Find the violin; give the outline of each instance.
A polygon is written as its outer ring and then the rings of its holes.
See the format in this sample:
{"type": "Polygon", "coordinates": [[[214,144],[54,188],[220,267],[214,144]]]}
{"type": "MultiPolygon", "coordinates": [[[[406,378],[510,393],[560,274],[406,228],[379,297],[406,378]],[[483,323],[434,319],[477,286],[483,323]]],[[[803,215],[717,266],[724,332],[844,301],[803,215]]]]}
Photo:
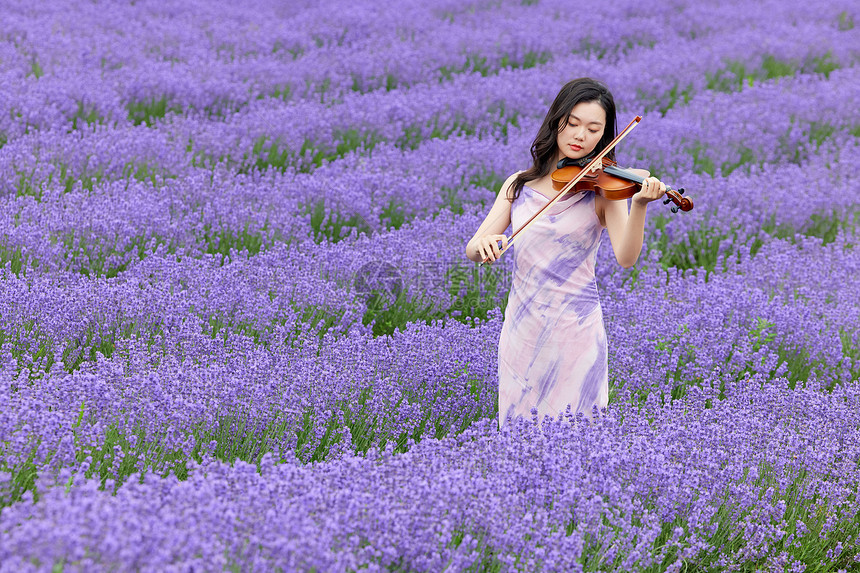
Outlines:
{"type": "MultiPolygon", "coordinates": [[[[592,171],[581,175],[586,161],[565,158],[558,162],[557,168],[551,175],[553,187],[556,191],[560,191],[566,187],[570,181],[580,176],[573,188],[567,191],[579,192],[592,191],[609,200],[621,200],[631,198],[638,190],[646,178],[628,169],[618,167],[617,163],[606,157],[602,157],[602,170],[596,172],[592,171]]],[[[693,201],[687,197],[682,197],[685,191],[683,188],[675,189],[667,186],[664,204],[673,203],[672,212],[693,210],[693,201]]]]}
{"type": "MultiPolygon", "coordinates": [[[[538,219],[568,191],[580,191],[593,190],[610,200],[618,200],[632,197],[638,190],[645,178],[631,171],[617,167],[615,162],[605,157],[641,120],[642,116],[636,116],[606,147],[590,160],[586,158],[577,161],[567,158],[561,160],[557,166],[558,168],[551,176],[554,187],[560,192],[511,235],[505,248],[500,247],[503,241],[499,241],[500,255],[512,247],[516,238],[538,219]],[[593,171],[599,163],[603,168],[598,172],[593,171]]],[[[676,202],[671,211],[689,211],[694,207],[691,199],[682,197],[684,190],[667,189],[668,199],[663,203],[676,202]]],[[[488,260],[484,260],[479,265],[483,266],[488,260]]]]}

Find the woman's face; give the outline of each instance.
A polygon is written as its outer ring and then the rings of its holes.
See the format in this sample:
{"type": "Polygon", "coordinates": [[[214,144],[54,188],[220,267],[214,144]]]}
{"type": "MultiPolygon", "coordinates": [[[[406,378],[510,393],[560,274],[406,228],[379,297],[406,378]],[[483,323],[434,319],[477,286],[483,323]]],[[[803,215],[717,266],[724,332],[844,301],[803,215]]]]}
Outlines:
{"type": "Polygon", "coordinates": [[[597,144],[603,136],[606,122],[606,113],[602,106],[596,101],[582,102],[573,107],[562,129],[558,132],[557,141],[559,152],[558,160],[565,157],[576,159],[584,157],[593,151],[597,144]]]}

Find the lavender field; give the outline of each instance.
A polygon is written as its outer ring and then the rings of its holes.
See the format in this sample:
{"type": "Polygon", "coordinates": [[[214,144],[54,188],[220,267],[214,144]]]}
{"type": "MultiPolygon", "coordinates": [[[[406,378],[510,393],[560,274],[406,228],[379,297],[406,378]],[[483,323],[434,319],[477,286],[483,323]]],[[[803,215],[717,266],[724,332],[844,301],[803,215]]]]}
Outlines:
{"type": "Polygon", "coordinates": [[[0,571],[473,571],[833,571],[860,571],[860,23],[856,0],[654,0],[613,0],[586,8],[561,0],[310,1],[143,0],[102,2],[0,0],[0,571]],[[650,205],[642,255],[631,270],[619,267],[605,236],[596,269],[609,346],[610,403],[592,422],[570,416],[498,426],[497,348],[510,281],[512,256],[479,268],[464,251],[508,175],[529,165],[529,148],[549,104],[565,81],[582,76],[598,77],[613,90],[622,127],[638,114],[644,120],[617,149],[620,164],[645,168],[694,199],[695,210],[675,215],[658,201],[650,205]]]}

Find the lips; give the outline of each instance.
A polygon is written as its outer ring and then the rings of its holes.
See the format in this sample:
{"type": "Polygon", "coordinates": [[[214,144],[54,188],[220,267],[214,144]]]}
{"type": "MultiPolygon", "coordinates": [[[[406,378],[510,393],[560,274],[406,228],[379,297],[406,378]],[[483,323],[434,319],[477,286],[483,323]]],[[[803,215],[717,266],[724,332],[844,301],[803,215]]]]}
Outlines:
{"type": "Polygon", "coordinates": [[[581,146],[572,144],[570,146],[573,151],[579,151],[583,148],[581,146]]]}

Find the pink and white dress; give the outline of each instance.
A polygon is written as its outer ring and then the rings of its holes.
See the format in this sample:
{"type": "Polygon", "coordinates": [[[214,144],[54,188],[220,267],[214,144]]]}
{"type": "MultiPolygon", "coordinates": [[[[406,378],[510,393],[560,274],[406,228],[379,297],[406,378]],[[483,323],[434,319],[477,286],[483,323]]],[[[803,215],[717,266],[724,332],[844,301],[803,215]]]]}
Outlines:
{"type": "MultiPolygon", "coordinates": [[[[518,237],[513,245],[513,279],[499,342],[499,424],[502,428],[508,420],[520,414],[531,419],[531,409],[536,406],[541,422],[546,414],[555,418],[570,404],[573,416],[580,412],[590,419],[593,406],[606,407],[608,400],[607,344],[602,312],[595,279],[595,261],[603,230],[594,211],[594,193],[586,192],[563,197],[518,237]]],[[[517,230],[551,199],[525,185],[511,208],[512,229],[517,230]]]]}

